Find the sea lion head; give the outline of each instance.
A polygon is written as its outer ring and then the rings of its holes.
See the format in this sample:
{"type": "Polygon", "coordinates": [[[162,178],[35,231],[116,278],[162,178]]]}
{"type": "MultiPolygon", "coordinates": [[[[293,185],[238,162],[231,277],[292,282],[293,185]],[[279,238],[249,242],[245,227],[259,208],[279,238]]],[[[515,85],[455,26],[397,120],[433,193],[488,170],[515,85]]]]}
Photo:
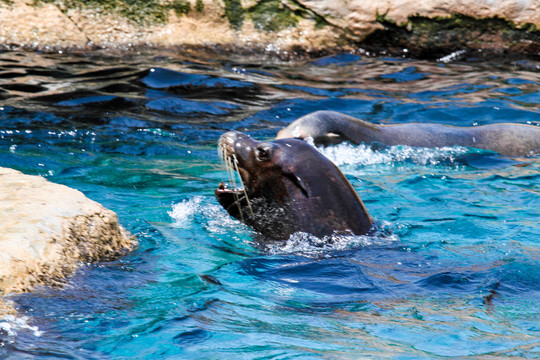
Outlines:
{"type": "Polygon", "coordinates": [[[221,183],[215,193],[219,203],[233,216],[269,238],[276,239],[288,239],[291,234],[299,231],[322,237],[337,232],[346,232],[360,235],[365,233],[371,228],[371,220],[362,202],[348,181],[338,168],[309,144],[297,139],[284,139],[262,142],[257,141],[243,133],[232,131],[220,136],[219,149],[230,173],[230,179],[234,180],[233,171],[237,172],[243,187],[236,187],[233,181],[232,188],[221,183]]]}
{"type": "Polygon", "coordinates": [[[369,134],[372,132],[379,132],[380,130],[377,126],[368,122],[347,115],[332,111],[320,110],[303,116],[294,121],[285,128],[279,131],[276,137],[277,139],[292,138],[303,139],[312,138],[315,145],[320,145],[325,146],[337,144],[346,141],[356,144],[363,142],[369,143],[373,140],[369,134]]]}
{"type": "Polygon", "coordinates": [[[279,131],[276,137],[278,139],[292,138],[301,139],[312,138],[314,143],[317,145],[322,145],[326,146],[339,143],[345,141],[346,139],[345,135],[340,131],[335,131],[339,129],[334,129],[333,122],[327,120],[328,117],[320,116],[322,112],[316,112],[299,118],[285,128],[279,131]]]}

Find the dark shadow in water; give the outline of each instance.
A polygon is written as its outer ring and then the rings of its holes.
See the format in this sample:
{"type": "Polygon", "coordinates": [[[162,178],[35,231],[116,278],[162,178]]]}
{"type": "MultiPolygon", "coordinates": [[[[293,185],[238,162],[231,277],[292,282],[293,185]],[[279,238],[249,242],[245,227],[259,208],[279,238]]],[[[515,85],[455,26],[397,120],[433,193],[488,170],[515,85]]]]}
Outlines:
{"type": "Polygon", "coordinates": [[[478,265],[467,265],[463,266],[452,261],[439,259],[435,254],[427,255],[420,251],[411,250],[399,245],[368,246],[346,251],[326,251],[314,256],[297,254],[265,256],[258,256],[225,266],[214,277],[227,288],[247,294],[261,292],[272,295],[274,302],[292,304],[297,303],[302,307],[307,305],[330,311],[337,308],[346,308],[351,304],[368,302],[373,304],[414,297],[465,298],[472,297],[492,307],[498,301],[503,301],[506,296],[513,296],[519,293],[534,291],[537,295],[540,291],[540,285],[533,282],[530,264],[526,262],[493,263],[478,261],[478,265]],[[243,283],[236,283],[232,280],[239,277],[250,277],[247,288],[243,283]]]}

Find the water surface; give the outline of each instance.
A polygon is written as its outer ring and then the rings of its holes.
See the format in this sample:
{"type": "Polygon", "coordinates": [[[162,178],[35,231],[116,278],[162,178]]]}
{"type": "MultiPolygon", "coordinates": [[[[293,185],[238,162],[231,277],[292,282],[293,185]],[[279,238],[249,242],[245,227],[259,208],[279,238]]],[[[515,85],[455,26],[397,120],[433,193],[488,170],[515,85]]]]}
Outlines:
{"type": "Polygon", "coordinates": [[[323,109],[339,111],[375,123],[431,122],[465,127],[502,122],[540,125],[540,64],[530,61],[499,64],[480,62],[441,63],[392,58],[370,58],[342,54],[304,62],[281,63],[271,59],[191,57],[167,53],[108,57],[102,54],[53,54],[0,52],[0,166],[10,167],[75,188],[118,213],[121,223],[139,238],[139,249],[115,262],[85,265],[60,289],[40,288],[32,293],[12,296],[20,315],[0,322],[0,357],[11,359],[220,359],[225,358],[252,359],[328,359],[539,358],[540,270],[540,167],[538,158],[508,158],[486,151],[458,147],[429,149],[400,146],[385,148],[346,144],[319,150],[339,165],[361,197],[382,231],[372,236],[342,236],[323,240],[297,233],[284,243],[264,243],[253,231],[227,215],[212,195],[215,187],[228,177],[216,152],[217,137],[234,128],[259,139],[272,139],[278,130],[304,114],[323,109]]]}

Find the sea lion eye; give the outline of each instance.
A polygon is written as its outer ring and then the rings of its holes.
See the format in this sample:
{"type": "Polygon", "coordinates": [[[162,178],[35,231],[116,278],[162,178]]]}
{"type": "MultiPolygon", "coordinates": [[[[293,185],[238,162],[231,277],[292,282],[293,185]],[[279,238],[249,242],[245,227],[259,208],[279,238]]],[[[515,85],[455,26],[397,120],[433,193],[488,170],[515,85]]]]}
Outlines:
{"type": "Polygon", "coordinates": [[[263,145],[259,145],[256,149],[256,157],[258,161],[266,161],[270,160],[271,156],[271,148],[272,147],[267,144],[261,144],[263,145]]]}

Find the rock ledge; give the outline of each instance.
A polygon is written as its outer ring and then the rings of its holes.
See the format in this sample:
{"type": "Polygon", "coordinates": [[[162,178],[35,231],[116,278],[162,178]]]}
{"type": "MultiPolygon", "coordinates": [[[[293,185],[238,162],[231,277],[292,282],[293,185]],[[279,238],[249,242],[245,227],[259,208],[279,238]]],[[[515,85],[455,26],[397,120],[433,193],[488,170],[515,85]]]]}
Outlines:
{"type": "Polygon", "coordinates": [[[464,50],[484,51],[494,54],[513,54],[540,57],[540,0],[351,0],[346,2],[335,0],[134,0],[127,2],[116,0],[0,0],[0,49],[37,49],[46,51],[107,49],[126,50],[143,47],[160,48],[194,48],[224,51],[228,53],[272,53],[286,58],[312,54],[317,55],[339,51],[355,51],[360,48],[370,52],[398,54],[404,50],[410,56],[436,58],[449,51],[464,50]]]}
{"type": "Polygon", "coordinates": [[[37,285],[53,286],[62,284],[69,275],[82,263],[112,260],[135,248],[136,243],[133,237],[119,225],[116,214],[84,196],[81,192],[62,185],[54,184],[39,176],[25,175],[18,171],[0,167],[0,233],[0,294],[30,291],[37,285]]]}

